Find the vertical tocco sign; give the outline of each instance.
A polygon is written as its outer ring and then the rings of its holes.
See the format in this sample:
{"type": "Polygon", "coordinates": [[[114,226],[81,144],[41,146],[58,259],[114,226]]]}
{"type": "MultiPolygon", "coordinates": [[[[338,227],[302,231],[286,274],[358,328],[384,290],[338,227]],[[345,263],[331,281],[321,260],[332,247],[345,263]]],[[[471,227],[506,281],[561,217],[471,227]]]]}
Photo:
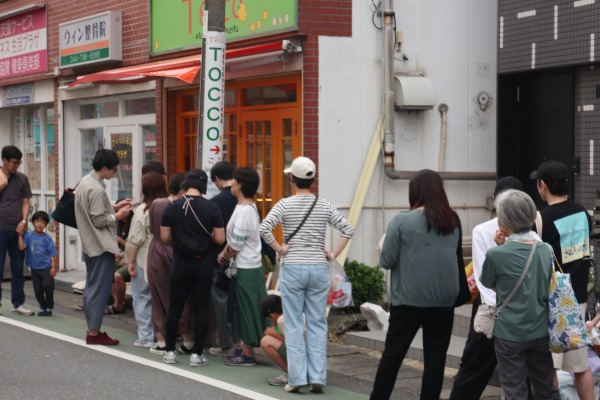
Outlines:
{"type": "MultiPolygon", "coordinates": [[[[202,67],[204,78],[204,86],[202,132],[203,136],[202,143],[202,167],[210,177],[210,171],[213,165],[222,160],[224,118],[223,114],[224,104],[225,62],[226,38],[225,32],[207,31],[205,35],[205,56],[202,67]]],[[[209,181],[206,195],[209,199],[220,192],[213,183],[209,181]]]]}

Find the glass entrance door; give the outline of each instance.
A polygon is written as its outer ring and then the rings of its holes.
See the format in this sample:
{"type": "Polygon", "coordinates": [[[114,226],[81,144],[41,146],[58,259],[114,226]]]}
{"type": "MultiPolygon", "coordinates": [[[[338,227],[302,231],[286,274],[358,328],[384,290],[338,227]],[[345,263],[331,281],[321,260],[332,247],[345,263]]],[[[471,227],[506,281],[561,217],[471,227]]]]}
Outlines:
{"type": "Polygon", "coordinates": [[[135,203],[139,202],[141,190],[140,184],[141,172],[140,150],[143,146],[141,145],[139,135],[136,134],[137,127],[133,125],[125,126],[113,126],[107,127],[105,138],[106,147],[112,149],[119,156],[119,162],[118,171],[110,181],[106,181],[109,195],[111,201],[115,201],[122,199],[129,198],[135,203]]]}

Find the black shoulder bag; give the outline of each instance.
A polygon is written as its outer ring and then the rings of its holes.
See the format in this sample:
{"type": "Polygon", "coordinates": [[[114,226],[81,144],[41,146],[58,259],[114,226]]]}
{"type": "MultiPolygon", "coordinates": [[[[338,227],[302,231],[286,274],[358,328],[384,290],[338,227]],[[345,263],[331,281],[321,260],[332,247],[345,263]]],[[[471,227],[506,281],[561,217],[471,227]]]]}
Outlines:
{"type": "Polygon", "coordinates": [[[310,208],[304,218],[298,226],[284,241],[285,244],[288,244],[290,240],[294,237],[304,224],[314,208],[315,205],[319,197],[315,195],[315,198],[310,208]]]}

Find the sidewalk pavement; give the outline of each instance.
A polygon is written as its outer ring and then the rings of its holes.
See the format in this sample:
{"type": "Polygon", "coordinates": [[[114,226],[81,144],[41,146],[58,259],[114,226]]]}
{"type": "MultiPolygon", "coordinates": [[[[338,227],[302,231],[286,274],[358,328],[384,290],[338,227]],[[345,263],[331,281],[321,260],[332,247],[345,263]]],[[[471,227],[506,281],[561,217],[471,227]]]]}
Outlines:
{"type": "MultiPolygon", "coordinates": [[[[376,351],[336,342],[329,340],[328,345],[328,384],[341,387],[359,393],[369,395],[380,359],[382,353],[376,351]]],[[[422,362],[415,360],[405,359],[398,375],[394,392],[391,399],[398,400],[415,400],[419,399],[423,366],[422,362]]],[[[55,302],[55,312],[65,314],[77,318],[84,318],[83,312],[75,310],[76,306],[82,305],[82,296],[74,293],[71,287],[72,281],[62,280],[60,272],[56,279],[55,302]]],[[[135,333],[137,328],[132,308],[128,307],[125,313],[106,316],[103,324],[135,333]]],[[[443,388],[440,399],[448,399],[452,386],[452,379],[458,370],[446,367],[443,388]]],[[[31,281],[27,280],[25,284],[26,305],[37,313],[38,307],[33,292],[31,281]]],[[[3,300],[2,313],[9,313],[11,309],[10,298],[10,282],[2,282],[3,300]]],[[[481,399],[486,400],[500,400],[499,388],[488,386],[481,399]]],[[[258,348],[256,354],[258,363],[273,364],[258,348]]],[[[86,332],[82,332],[83,339],[86,332]]]]}

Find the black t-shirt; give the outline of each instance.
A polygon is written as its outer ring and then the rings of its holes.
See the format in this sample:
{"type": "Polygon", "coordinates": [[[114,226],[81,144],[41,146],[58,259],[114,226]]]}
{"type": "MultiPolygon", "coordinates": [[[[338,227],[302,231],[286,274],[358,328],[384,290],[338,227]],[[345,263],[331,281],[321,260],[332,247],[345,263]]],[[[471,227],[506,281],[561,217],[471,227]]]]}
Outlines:
{"type": "Polygon", "coordinates": [[[161,226],[165,226],[171,227],[173,236],[172,246],[173,245],[174,256],[187,257],[199,257],[204,256],[211,251],[214,246],[212,238],[208,233],[212,234],[213,228],[224,228],[222,215],[218,206],[201,196],[194,196],[186,195],[181,197],[176,201],[167,205],[162,216],[161,226]],[[186,199],[188,199],[190,207],[186,213],[186,199]],[[204,229],[196,219],[196,216],[204,227],[204,229]]]}
{"type": "Polygon", "coordinates": [[[541,239],[551,245],[564,273],[569,273],[576,298],[579,303],[587,302],[587,283],[590,265],[588,260],[590,253],[589,237],[592,227],[592,223],[590,215],[582,205],[571,200],[547,206],[540,212],[542,219],[542,230],[541,239]]]}
{"type": "Polygon", "coordinates": [[[234,211],[237,204],[237,199],[231,192],[231,186],[229,186],[224,188],[219,194],[213,197],[210,201],[218,205],[221,211],[223,221],[226,227],[234,211]]]}
{"type": "MultiPolygon", "coordinates": [[[[236,207],[237,203],[237,199],[231,192],[231,186],[227,186],[217,195],[210,199],[210,203],[211,202],[217,205],[220,209],[223,219],[224,226],[226,227],[236,207]]],[[[225,247],[225,244],[217,246],[217,255],[215,255],[215,263],[216,261],[216,257],[221,250],[225,247]]]]}

